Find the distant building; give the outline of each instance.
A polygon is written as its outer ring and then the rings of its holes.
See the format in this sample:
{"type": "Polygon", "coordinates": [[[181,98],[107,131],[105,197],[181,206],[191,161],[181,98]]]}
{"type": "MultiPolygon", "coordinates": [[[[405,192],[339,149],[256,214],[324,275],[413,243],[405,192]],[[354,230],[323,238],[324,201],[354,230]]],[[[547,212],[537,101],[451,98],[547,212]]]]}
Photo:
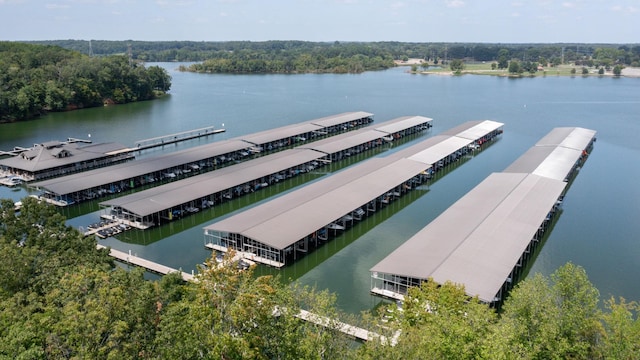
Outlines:
{"type": "Polygon", "coordinates": [[[66,142],[54,141],[44,142],[27,149],[19,149],[12,151],[13,157],[0,160],[0,169],[5,175],[20,176],[26,181],[39,180],[75,173],[126,161],[133,158],[132,150],[119,143],[105,143],[86,145],[71,139],[66,142]]]}

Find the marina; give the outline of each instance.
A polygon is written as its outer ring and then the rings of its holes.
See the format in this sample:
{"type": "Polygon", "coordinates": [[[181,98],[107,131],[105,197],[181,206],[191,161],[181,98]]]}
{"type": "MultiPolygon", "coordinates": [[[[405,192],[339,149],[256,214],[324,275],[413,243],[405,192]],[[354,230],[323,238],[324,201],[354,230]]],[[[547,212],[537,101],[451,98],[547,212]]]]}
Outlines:
{"type": "Polygon", "coordinates": [[[134,160],[129,162],[78,174],[32,183],[29,187],[42,191],[41,198],[58,206],[63,206],[144,187],[149,187],[217,169],[248,160],[266,153],[280,151],[311,138],[331,136],[344,132],[354,130],[373,122],[373,114],[362,112],[348,112],[291,125],[186,149],[148,158],[134,160]]]}
{"type": "Polygon", "coordinates": [[[361,129],[338,135],[315,142],[308,142],[295,148],[263,156],[212,172],[195,176],[99,203],[105,210],[104,217],[126,220],[133,226],[142,229],[178,219],[190,214],[263,189],[283,180],[313,171],[318,171],[334,161],[384,145],[381,138],[390,134],[396,134],[400,137],[421,132],[429,128],[432,119],[424,117],[416,116],[390,120],[382,124],[361,129]]]}
{"type": "MultiPolygon", "coordinates": [[[[553,128],[560,126],[578,126],[598,130],[597,147],[573,182],[561,213],[535,259],[529,262],[529,276],[539,273],[547,276],[569,260],[584,268],[603,296],[622,296],[631,300],[640,298],[639,288],[631,286],[638,271],[639,227],[637,202],[639,189],[635,184],[640,168],[628,164],[640,155],[636,136],[640,130],[636,114],[640,113],[639,103],[633,91],[638,79],[558,77],[512,79],[480,76],[446,77],[408,75],[400,68],[354,76],[328,74],[299,76],[210,75],[196,76],[175,70],[179,63],[158,64],[165,67],[175,79],[172,95],[159,101],[133,103],[122,106],[47,114],[36,122],[3,124],[0,150],[10,150],[15,145],[30,145],[52,139],[83,138],[90,132],[94,143],[116,140],[131,147],[139,140],[225,122],[226,132],[175,146],[167,146],[145,151],[148,157],[181,150],[190,146],[228,139],[304,120],[361,108],[373,113],[377,122],[405,114],[426,114],[435,119],[429,136],[433,137],[469,119],[489,118],[505,123],[505,136],[462,164],[449,167],[429,183],[429,191],[419,197],[417,193],[390,203],[390,207],[345,232],[333,241],[290,266],[280,269],[258,266],[259,274],[275,274],[336,293],[339,309],[356,314],[370,309],[383,300],[370,294],[371,268],[430,222],[491,173],[505,169],[553,128]],[[384,215],[397,207],[397,212],[384,215]]],[[[276,191],[274,187],[261,194],[252,195],[168,224],[144,231],[128,231],[99,242],[124,251],[133,250],[139,256],[189,272],[211,254],[203,246],[203,227],[213,223],[216,215],[238,211],[253,199],[261,199],[276,191]]],[[[100,221],[97,200],[58,210],[69,218],[68,225],[76,228],[100,221]]],[[[24,185],[11,188],[0,186],[1,195],[16,202],[29,195],[40,193],[24,185]]],[[[395,143],[387,154],[410,145],[395,143]]],[[[298,186],[299,180],[291,180],[291,186],[298,186]]]]}
{"type": "Polygon", "coordinates": [[[233,250],[252,254],[257,262],[281,268],[294,262],[364,218],[380,210],[396,199],[426,183],[434,173],[477,149],[474,145],[487,144],[502,134],[503,123],[486,120],[467,122],[442,135],[431,138],[385,157],[371,159],[311,184],[208,226],[204,228],[206,246],[221,251],[233,250]]]}
{"type": "Polygon", "coordinates": [[[371,294],[401,300],[410,286],[418,286],[429,279],[441,284],[448,281],[464,285],[468,296],[477,296],[481,301],[496,307],[501,305],[510,289],[514,286],[560,210],[569,183],[587,158],[595,140],[595,131],[582,128],[555,128],[503,172],[492,174],[465,195],[424,228],[369,270],[371,277],[371,294]]]}

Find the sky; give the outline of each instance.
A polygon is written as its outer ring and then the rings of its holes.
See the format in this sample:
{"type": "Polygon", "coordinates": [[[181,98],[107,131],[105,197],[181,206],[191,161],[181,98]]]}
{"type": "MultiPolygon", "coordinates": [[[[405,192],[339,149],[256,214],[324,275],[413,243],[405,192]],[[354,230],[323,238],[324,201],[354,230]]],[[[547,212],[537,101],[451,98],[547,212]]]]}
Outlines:
{"type": "Polygon", "coordinates": [[[502,43],[640,43],[640,0],[568,0],[564,1],[542,0],[403,0],[399,1],[367,0],[0,0],[0,40],[18,41],[75,39],[79,40],[204,41],[230,41],[241,40],[256,41],[277,40],[336,41],[464,42],[502,43]]]}

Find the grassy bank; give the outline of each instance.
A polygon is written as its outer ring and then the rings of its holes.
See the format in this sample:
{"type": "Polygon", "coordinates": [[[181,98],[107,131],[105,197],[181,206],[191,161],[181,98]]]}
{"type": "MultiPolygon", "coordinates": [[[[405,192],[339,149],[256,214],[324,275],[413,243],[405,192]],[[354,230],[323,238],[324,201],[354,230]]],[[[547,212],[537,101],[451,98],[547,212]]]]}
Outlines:
{"type": "MultiPolygon", "coordinates": [[[[505,76],[521,77],[554,76],[613,76],[613,71],[605,71],[605,74],[600,75],[595,67],[587,67],[588,73],[583,75],[581,66],[569,65],[561,65],[553,67],[547,67],[534,73],[525,72],[521,74],[510,74],[507,69],[492,69],[490,61],[483,63],[465,63],[465,68],[461,71],[460,75],[467,74],[482,75],[505,76]],[[575,69],[575,73],[571,73],[573,69],[575,69]]],[[[450,75],[455,75],[448,66],[437,68],[424,69],[419,65],[414,73],[421,74],[450,75]]],[[[439,65],[431,65],[435,66],[439,65]]]]}

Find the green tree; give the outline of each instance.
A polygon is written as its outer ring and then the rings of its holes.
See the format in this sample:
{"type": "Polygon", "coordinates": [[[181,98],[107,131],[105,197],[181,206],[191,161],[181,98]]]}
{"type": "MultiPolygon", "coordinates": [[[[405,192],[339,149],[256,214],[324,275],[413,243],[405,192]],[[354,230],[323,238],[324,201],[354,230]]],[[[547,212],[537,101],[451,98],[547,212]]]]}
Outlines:
{"type": "Polygon", "coordinates": [[[613,69],[613,74],[616,76],[620,76],[622,72],[623,67],[620,65],[615,65],[613,69]]]}
{"type": "MultiPolygon", "coordinates": [[[[302,295],[296,294],[276,279],[269,276],[254,277],[251,270],[240,272],[228,256],[221,267],[213,260],[208,260],[208,267],[199,274],[197,281],[188,285],[185,300],[169,304],[160,323],[160,330],[155,343],[158,358],[213,358],[296,359],[322,357],[327,358],[338,358],[343,356],[348,348],[348,342],[338,332],[301,321],[295,317],[300,309],[302,295]]],[[[304,290],[307,308],[320,315],[335,316],[325,310],[333,308],[332,301],[323,296],[304,290]]]]}
{"type": "Polygon", "coordinates": [[[571,358],[578,359],[597,358],[599,354],[599,342],[603,334],[603,329],[600,321],[601,313],[598,307],[599,292],[588,280],[583,268],[568,263],[552,274],[551,281],[538,274],[531,279],[523,281],[514,288],[503,306],[503,313],[493,332],[493,337],[490,342],[489,353],[500,354],[506,359],[564,359],[571,358]]]}
{"type": "Polygon", "coordinates": [[[604,314],[604,324],[606,331],[606,336],[603,341],[602,350],[605,359],[637,359],[640,355],[640,321],[638,317],[640,307],[637,302],[628,302],[622,298],[617,302],[613,297],[606,301],[606,307],[609,311],[604,314]]]}
{"type": "Polygon", "coordinates": [[[588,75],[589,72],[587,68],[586,67],[582,67],[582,72],[581,70],[582,75],[588,75]]]}
{"type": "Polygon", "coordinates": [[[450,68],[454,73],[459,74],[464,70],[465,66],[463,61],[460,59],[455,59],[450,62],[450,68]]]}
{"type": "Polygon", "coordinates": [[[512,60],[509,64],[508,70],[510,74],[520,74],[524,71],[523,70],[520,65],[520,63],[516,60],[512,60]]]}
{"type": "Polygon", "coordinates": [[[502,48],[504,49],[499,50],[498,55],[498,69],[507,69],[509,65],[509,50],[502,48]]]}
{"type": "Polygon", "coordinates": [[[482,353],[492,325],[497,320],[496,313],[485,304],[480,303],[477,298],[469,298],[466,294],[463,286],[447,282],[441,286],[430,280],[418,287],[411,288],[403,303],[402,311],[397,310],[394,305],[381,311],[386,315],[393,314],[385,326],[399,329],[401,334],[396,345],[392,348],[388,346],[378,346],[375,342],[364,344],[361,357],[367,359],[477,359],[482,357],[482,353]]]}

